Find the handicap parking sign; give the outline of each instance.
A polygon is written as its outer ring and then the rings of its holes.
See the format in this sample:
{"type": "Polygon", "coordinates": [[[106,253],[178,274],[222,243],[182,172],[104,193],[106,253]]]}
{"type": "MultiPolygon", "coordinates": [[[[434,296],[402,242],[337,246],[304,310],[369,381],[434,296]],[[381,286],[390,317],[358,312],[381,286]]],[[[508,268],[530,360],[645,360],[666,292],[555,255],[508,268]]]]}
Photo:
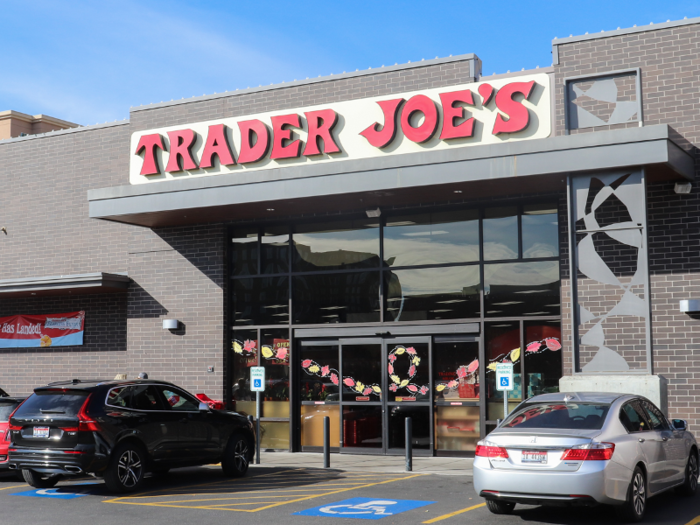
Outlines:
{"type": "Polygon", "coordinates": [[[56,488],[40,489],[21,492],[11,494],[14,496],[37,497],[42,498],[58,499],[65,500],[79,498],[90,494],[90,490],[86,486],[95,484],[89,483],[90,484],[85,484],[66,486],[56,488]]]}
{"type": "Polygon", "coordinates": [[[354,498],[317,507],[292,514],[294,515],[317,516],[347,518],[376,520],[389,516],[393,516],[411,510],[436,503],[432,501],[406,500],[394,500],[374,498],[354,498]]]}

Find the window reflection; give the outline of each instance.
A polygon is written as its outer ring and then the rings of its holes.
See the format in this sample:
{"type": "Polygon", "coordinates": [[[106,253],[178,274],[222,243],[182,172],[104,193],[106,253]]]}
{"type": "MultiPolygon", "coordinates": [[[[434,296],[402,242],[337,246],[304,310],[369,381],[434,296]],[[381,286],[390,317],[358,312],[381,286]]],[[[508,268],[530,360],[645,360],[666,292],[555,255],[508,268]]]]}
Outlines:
{"type": "Polygon", "coordinates": [[[302,346],[300,356],[302,373],[300,375],[300,400],[305,401],[323,401],[327,403],[339,401],[340,384],[339,365],[339,347],[335,344],[325,346],[302,346]]]}
{"type": "Polygon", "coordinates": [[[232,341],[233,373],[232,398],[234,410],[244,415],[252,414],[256,415],[255,395],[251,393],[249,380],[250,376],[250,367],[258,366],[258,355],[259,351],[257,337],[257,330],[237,330],[233,332],[232,341]]]}
{"type": "Polygon", "coordinates": [[[520,339],[520,322],[503,322],[501,323],[489,323],[485,325],[486,358],[488,362],[486,366],[486,386],[488,394],[487,409],[487,420],[494,420],[503,418],[504,412],[503,408],[504,392],[497,390],[496,381],[496,368],[499,363],[512,363],[514,367],[514,389],[508,392],[508,403],[509,411],[513,410],[522,398],[521,362],[522,352],[520,339]]]}
{"type": "Polygon", "coordinates": [[[293,271],[312,271],[342,269],[370,268],[379,266],[379,223],[376,219],[371,221],[365,220],[345,221],[321,225],[300,225],[296,227],[293,236],[294,249],[293,254],[293,271]]]}
{"type": "Polygon", "coordinates": [[[378,322],[380,318],[379,285],[380,280],[378,271],[368,272],[338,273],[298,276],[293,278],[294,323],[317,323],[321,324],[338,323],[378,322]]]}
{"type": "Polygon", "coordinates": [[[436,341],[433,346],[433,367],[435,398],[438,403],[450,401],[476,401],[480,398],[479,361],[479,342],[440,342],[436,341]]]}
{"type": "Polygon", "coordinates": [[[478,265],[467,266],[427,269],[405,270],[396,270],[392,272],[385,272],[386,284],[386,311],[385,320],[401,321],[447,319],[478,317],[480,308],[479,301],[480,282],[478,265]]]}
{"type": "Polygon", "coordinates": [[[287,226],[279,227],[271,227],[267,226],[264,230],[261,236],[261,273],[267,274],[276,273],[287,273],[289,270],[289,230],[287,226]]]}
{"type": "Polygon", "coordinates": [[[384,230],[384,258],[386,266],[408,266],[478,261],[479,257],[478,210],[463,210],[461,211],[399,216],[388,218],[384,230]]]}
{"type": "Polygon", "coordinates": [[[248,228],[239,228],[235,230],[232,237],[233,275],[253,275],[257,274],[258,268],[258,227],[250,227],[248,228]]]}
{"type": "Polygon", "coordinates": [[[541,262],[490,264],[484,266],[484,274],[485,284],[484,288],[486,309],[485,316],[490,317],[506,317],[528,315],[539,316],[560,315],[560,286],[559,265],[557,261],[544,261],[541,262]]]}
{"type": "Polygon", "coordinates": [[[499,207],[497,208],[490,208],[485,210],[483,224],[483,238],[484,260],[501,260],[514,259],[518,258],[518,234],[517,211],[517,207],[499,207]]]}
{"type": "Polygon", "coordinates": [[[523,206],[522,225],[522,238],[523,258],[530,258],[553,257],[558,256],[559,252],[558,229],[558,218],[556,206],[550,205],[537,204],[523,206]]]}
{"type": "Polygon", "coordinates": [[[265,278],[257,278],[237,279],[233,280],[233,295],[234,321],[236,325],[254,325],[287,324],[289,320],[288,293],[288,277],[267,277],[265,278]]]}

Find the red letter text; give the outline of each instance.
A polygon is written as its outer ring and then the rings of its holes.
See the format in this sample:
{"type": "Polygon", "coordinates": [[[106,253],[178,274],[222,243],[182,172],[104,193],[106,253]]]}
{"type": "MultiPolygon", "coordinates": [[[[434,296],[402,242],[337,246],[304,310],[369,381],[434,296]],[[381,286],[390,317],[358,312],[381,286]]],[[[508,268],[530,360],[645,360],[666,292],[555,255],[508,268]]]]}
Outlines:
{"type": "Polygon", "coordinates": [[[290,129],[286,129],[285,126],[292,126],[297,128],[301,128],[298,114],[288,114],[290,115],[275,116],[271,117],[273,132],[273,143],[271,159],[297,158],[300,154],[301,145],[301,141],[297,139],[284,146],[285,141],[291,140],[292,132],[290,129]]]}
{"type": "Polygon", "coordinates": [[[371,125],[359,134],[366,138],[371,145],[378,148],[382,148],[391,143],[395,136],[396,132],[396,116],[398,108],[405,100],[404,99],[396,99],[377,102],[382,110],[384,117],[384,124],[380,132],[379,128],[381,125],[377,122],[371,125]]]}
{"type": "Polygon", "coordinates": [[[455,119],[464,118],[464,108],[460,106],[452,106],[456,102],[462,102],[470,105],[474,105],[472,93],[470,90],[465,90],[447,93],[440,93],[440,97],[443,108],[443,124],[440,139],[442,140],[466,137],[473,136],[474,120],[472,116],[462,123],[456,126],[454,125],[455,119]]]}
{"type": "Polygon", "coordinates": [[[332,130],[337,122],[337,113],[331,109],[317,111],[306,112],[305,115],[307,121],[308,131],[307,143],[303,154],[306,156],[317,155],[321,154],[318,142],[319,138],[323,140],[325,154],[341,152],[339,148],[335,142],[332,135],[332,130]]]}
{"type": "Polygon", "coordinates": [[[156,148],[164,149],[162,137],[160,134],[153,134],[149,135],[144,135],[141,137],[137,146],[136,154],[139,154],[142,149],[145,149],[143,165],[140,174],[143,175],[148,175],[159,174],[160,170],[157,162],[156,153],[156,148]]]}
{"type": "Polygon", "coordinates": [[[434,101],[425,95],[416,95],[409,99],[402,110],[401,121],[401,127],[404,134],[409,140],[417,143],[421,143],[430,139],[434,134],[437,128],[438,118],[438,112],[434,101]],[[411,126],[410,121],[412,114],[416,112],[421,112],[425,117],[422,124],[417,127],[411,126]]]}
{"type": "Polygon", "coordinates": [[[500,89],[497,93],[495,99],[496,105],[498,109],[509,117],[507,122],[501,114],[497,114],[492,134],[496,135],[502,133],[514,133],[525,129],[529,123],[529,110],[519,102],[513,100],[513,96],[518,93],[523,95],[527,100],[536,81],[528,82],[515,82],[508,84],[500,89]]]}
{"type": "Polygon", "coordinates": [[[238,162],[241,164],[256,162],[263,158],[267,152],[269,147],[269,131],[266,125],[262,122],[258,120],[244,121],[238,123],[241,135],[241,147],[238,162]],[[256,135],[256,141],[253,145],[252,135],[256,135]]]}
{"type": "Polygon", "coordinates": [[[214,154],[218,156],[221,165],[234,165],[235,161],[230,149],[225,128],[223,124],[209,126],[207,137],[200,161],[200,168],[211,168],[213,165],[213,160],[214,154]]]}
{"type": "Polygon", "coordinates": [[[194,131],[189,129],[168,132],[168,136],[170,141],[170,153],[166,169],[167,172],[175,172],[183,170],[194,170],[198,167],[192,156],[191,149],[196,139],[196,135],[194,131]],[[180,159],[182,159],[182,168],[180,163],[180,159]]]}

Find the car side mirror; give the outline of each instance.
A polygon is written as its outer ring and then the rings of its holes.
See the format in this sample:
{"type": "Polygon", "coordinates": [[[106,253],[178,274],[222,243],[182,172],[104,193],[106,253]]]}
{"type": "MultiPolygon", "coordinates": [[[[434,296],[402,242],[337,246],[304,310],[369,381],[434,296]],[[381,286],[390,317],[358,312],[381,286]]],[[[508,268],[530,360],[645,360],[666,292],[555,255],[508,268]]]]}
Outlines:
{"type": "Polygon", "coordinates": [[[204,412],[208,412],[209,410],[209,406],[207,403],[201,402],[199,404],[199,410],[204,412]]]}
{"type": "Polygon", "coordinates": [[[683,431],[687,430],[687,421],[682,419],[673,419],[672,422],[674,429],[683,431]]]}

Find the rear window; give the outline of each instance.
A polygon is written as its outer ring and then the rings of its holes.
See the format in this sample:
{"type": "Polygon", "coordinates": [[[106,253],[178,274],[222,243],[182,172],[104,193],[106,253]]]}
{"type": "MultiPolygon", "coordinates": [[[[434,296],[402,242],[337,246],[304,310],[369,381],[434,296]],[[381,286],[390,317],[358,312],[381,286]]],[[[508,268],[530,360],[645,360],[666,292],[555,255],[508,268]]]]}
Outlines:
{"type": "Polygon", "coordinates": [[[73,417],[77,416],[89,393],[84,391],[42,391],[36,392],[24,402],[15,415],[16,418],[47,417],[73,417]]]}
{"type": "Polygon", "coordinates": [[[573,403],[564,404],[560,403],[542,403],[528,405],[510,415],[503,426],[507,428],[537,428],[560,429],[573,429],[596,430],[601,429],[611,405],[605,404],[573,403]]]}
{"type": "Polygon", "coordinates": [[[8,422],[9,416],[17,406],[20,402],[4,402],[0,399],[0,422],[8,422]]]}

